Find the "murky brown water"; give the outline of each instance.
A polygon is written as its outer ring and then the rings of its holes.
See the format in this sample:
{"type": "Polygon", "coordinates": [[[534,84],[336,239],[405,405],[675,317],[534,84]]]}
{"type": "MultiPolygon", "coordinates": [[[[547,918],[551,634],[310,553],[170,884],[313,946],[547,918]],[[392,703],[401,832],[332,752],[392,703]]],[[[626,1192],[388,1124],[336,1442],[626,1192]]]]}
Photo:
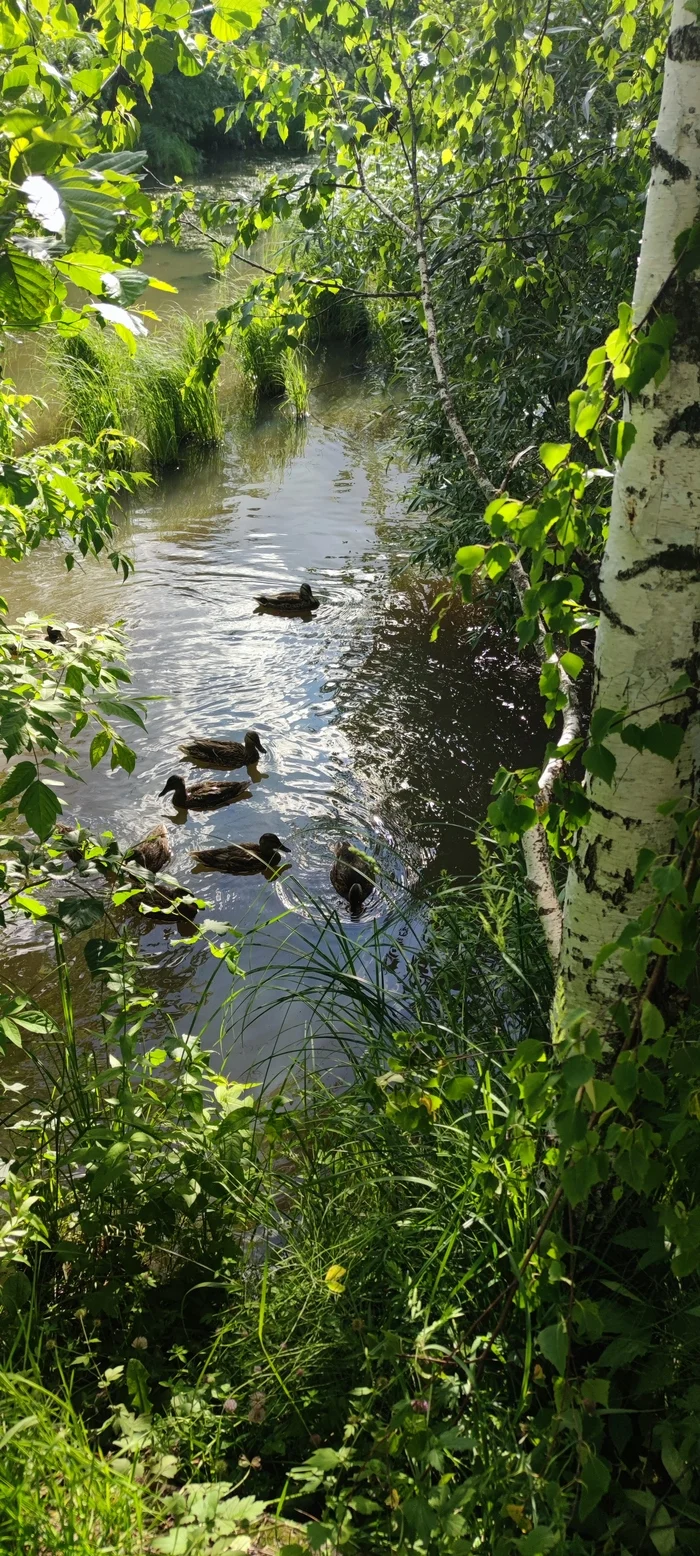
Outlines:
{"type": "MultiPolygon", "coordinates": [[[[124,618],[135,690],[153,697],[146,735],[128,730],[139,757],[133,776],[100,767],[63,791],[64,806],[91,829],[111,828],[125,844],[141,836],[171,808],[156,796],[171,772],[189,772],[176,748],[190,734],[240,737],[247,728],[258,728],[267,751],[251,800],[171,826],[173,873],[211,899],[216,915],[246,929],[270,919],[263,957],[304,958],[297,933],[314,922],[313,898],[339,911],[351,935],[359,939],[398,902],[410,920],[408,887],[440,872],[472,871],[471,822],[484,814],[494,768],[535,760],[539,747],[537,683],[495,637],[471,648],[466,612],[453,610],[434,645],[430,641],[436,583],[419,577],[406,566],[411,537],[401,499],[408,477],[392,424],[391,404],[350,353],[329,353],[317,362],[309,423],[298,432],[278,408],[264,408],[250,428],[232,427],[218,453],[169,474],[127,517],[122,545],[136,560],[135,576],[120,584],[108,566],[87,565],[69,575],[47,550],[20,566],[0,567],[0,587],[18,616],[28,609],[88,623],[124,618]],[[190,850],[274,830],[290,846],[293,869],[278,882],[191,873],[190,850]],[[356,840],[381,859],[386,889],[374,895],[361,922],[353,922],[329,885],[331,847],[341,836],[356,840]],[[257,615],[252,597],[260,589],[286,587],[308,580],[323,603],[312,622],[257,615]]],[[[215,969],[206,950],[178,945],[176,929],[159,927],[144,936],[144,947],[155,955],[172,1014],[179,1020],[215,973],[205,1004],[212,1011],[230,991],[230,974],[215,969]]],[[[223,1023],[231,1067],[240,1073],[278,1046],[293,1048],[305,1026],[301,1005],[262,1011],[241,1029],[230,1009],[223,1023]]],[[[212,309],[218,300],[205,252],[177,250],[159,256],[157,272],[181,287],[179,299],[192,312],[212,309]]],[[[36,937],[6,945],[5,955],[26,957],[22,982],[40,983],[45,952],[36,937]]],[[[244,965],[260,963],[260,943],[245,949],[244,965]]]]}

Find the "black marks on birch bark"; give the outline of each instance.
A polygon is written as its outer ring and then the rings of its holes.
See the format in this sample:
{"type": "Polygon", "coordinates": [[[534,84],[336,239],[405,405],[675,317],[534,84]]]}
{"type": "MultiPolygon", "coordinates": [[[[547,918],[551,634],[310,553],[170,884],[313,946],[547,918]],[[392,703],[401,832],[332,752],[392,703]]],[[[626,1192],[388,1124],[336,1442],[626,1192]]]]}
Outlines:
{"type": "Polygon", "coordinates": [[[669,36],[667,48],[667,59],[675,63],[694,62],[700,61],[700,25],[694,23],[683,26],[672,31],[669,36]]]}
{"type": "Polygon", "coordinates": [[[660,449],[677,433],[682,433],[690,440],[689,446],[696,447],[696,439],[700,433],[700,401],[688,405],[681,411],[676,412],[670,419],[666,427],[658,430],[654,436],[654,445],[660,449]]]}
{"type": "Polygon", "coordinates": [[[687,573],[700,575],[700,549],[692,545],[683,545],[671,544],[662,551],[651,557],[641,559],[629,568],[622,570],[616,574],[617,581],[626,581],[639,576],[653,569],[658,569],[665,572],[687,573]]]}
{"type": "Polygon", "coordinates": [[[690,180],[691,175],[690,168],[683,162],[671,154],[654,139],[651,143],[651,149],[650,158],[652,167],[661,167],[674,182],[690,180]]]}

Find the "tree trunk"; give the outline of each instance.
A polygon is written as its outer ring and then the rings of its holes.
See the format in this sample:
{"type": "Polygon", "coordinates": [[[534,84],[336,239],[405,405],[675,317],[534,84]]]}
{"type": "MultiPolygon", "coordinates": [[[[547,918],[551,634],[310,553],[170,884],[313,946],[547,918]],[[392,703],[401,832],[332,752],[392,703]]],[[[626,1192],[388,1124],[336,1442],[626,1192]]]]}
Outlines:
{"type": "Polygon", "coordinates": [[[592,816],[582,833],[567,883],[560,988],[569,1014],[587,1008],[599,1022],[608,1020],[610,1004],[627,986],[618,958],[613,957],[592,980],[591,965],[600,948],[617,937],[627,921],[637,915],[646,899],[633,883],[640,848],[666,853],[673,843],[673,820],[657,813],[663,801],[697,795],[700,760],[700,721],[697,698],[700,629],[700,271],[681,282],[674,274],[674,241],[700,218],[700,24],[681,0],[674,0],[659,119],[652,146],[652,170],[633,302],[635,322],[643,321],[656,301],[660,313],[673,315],[677,323],[669,373],[657,389],[652,380],[627,413],[637,429],[636,440],[614,480],[609,533],[600,580],[605,607],[596,638],[594,707],[639,710],[634,721],[643,726],[667,717],[684,725],[684,741],[675,763],[625,745],[617,737],[607,740],[618,761],[612,787],[595,778],[590,785],[592,816]],[[696,688],[690,699],[665,700],[684,669],[696,688]]]}

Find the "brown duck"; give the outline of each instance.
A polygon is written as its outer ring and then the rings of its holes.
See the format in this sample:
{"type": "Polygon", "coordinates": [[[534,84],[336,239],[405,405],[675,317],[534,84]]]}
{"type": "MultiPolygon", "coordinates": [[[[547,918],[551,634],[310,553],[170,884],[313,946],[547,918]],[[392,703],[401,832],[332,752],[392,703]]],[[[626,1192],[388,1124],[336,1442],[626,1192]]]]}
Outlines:
{"type": "Polygon", "coordinates": [[[259,734],[254,731],[247,731],[243,742],[238,742],[197,737],[179,747],[180,751],[187,759],[213,768],[234,769],[244,765],[252,766],[257,763],[259,755],[265,755],[265,749],[261,743],[259,734]]]}
{"type": "Polygon", "coordinates": [[[268,869],[277,869],[281,862],[281,853],[291,852],[273,832],[260,835],[259,841],[227,845],[193,852],[192,857],[198,862],[213,869],[228,873],[241,874],[255,874],[268,869]]]}
{"type": "Polygon", "coordinates": [[[129,850],[125,856],[125,863],[133,863],[155,874],[166,867],[172,857],[172,851],[166,827],[161,822],[143,839],[129,850]]]}
{"type": "Polygon", "coordinates": [[[222,808],[239,800],[252,797],[247,781],[231,781],[227,782],[207,781],[187,786],[180,775],[172,775],[166,783],[159,797],[172,793],[174,807],[179,810],[210,810],[222,808]]]}
{"type": "Polygon", "coordinates": [[[188,890],[180,886],[167,887],[159,883],[150,890],[144,893],[140,899],[146,910],[158,910],[158,916],[185,920],[192,922],[196,917],[199,905],[188,890]]]}
{"type": "Polygon", "coordinates": [[[347,900],[352,911],[358,914],[361,910],[364,902],[374,888],[376,870],[374,862],[362,852],[353,848],[346,841],[336,846],[336,859],[330,870],[331,882],[337,892],[347,900]]]}
{"type": "Polygon", "coordinates": [[[314,597],[311,587],[307,583],[303,583],[298,590],[282,592],[272,595],[261,594],[254,597],[264,609],[281,613],[300,613],[317,610],[321,601],[314,597]]]}

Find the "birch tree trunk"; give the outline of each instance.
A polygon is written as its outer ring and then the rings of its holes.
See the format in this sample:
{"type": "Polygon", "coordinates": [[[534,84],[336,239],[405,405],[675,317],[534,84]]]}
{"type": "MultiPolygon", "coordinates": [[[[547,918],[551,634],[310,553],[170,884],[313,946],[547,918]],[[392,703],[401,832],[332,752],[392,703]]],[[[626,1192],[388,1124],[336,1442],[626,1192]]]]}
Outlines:
{"type": "Polygon", "coordinates": [[[700,24],[681,0],[674,0],[659,119],[652,145],[652,169],[633,303],[635,322],[642,321],[657,301],[659,313],[674,315],[677,325],[669,372],[659,387],[649,384],[627,413],[637,429],[636,441],[615,477],[609,533],[600,580],[605,609],[596,638],[594,707],[639,709],[634,722],[644,725],[666,717],[684,725],[684,741],[675,764],[609,739],[618,763],[612,787],[595,778],[590,785],[592,816],[582,833],[566,887],[560,990],[569,1013],[588,1008],[599,1022],[626,985],[617,957],[610,960],[592,980],[591,967],[600,946],[614,939],[644,904],[633,878],[641,847],[664,853],[672,845],[673,821],[658,814],[658,805],[672,797],[697,795],[700,760],[700,722],[697,699],[700,631],[700,271],[681,282],[674,275],[674,239],[700,219],[700,24]],[[694,698],[662,703],[684,669],[694,682],[694,698]]]}

